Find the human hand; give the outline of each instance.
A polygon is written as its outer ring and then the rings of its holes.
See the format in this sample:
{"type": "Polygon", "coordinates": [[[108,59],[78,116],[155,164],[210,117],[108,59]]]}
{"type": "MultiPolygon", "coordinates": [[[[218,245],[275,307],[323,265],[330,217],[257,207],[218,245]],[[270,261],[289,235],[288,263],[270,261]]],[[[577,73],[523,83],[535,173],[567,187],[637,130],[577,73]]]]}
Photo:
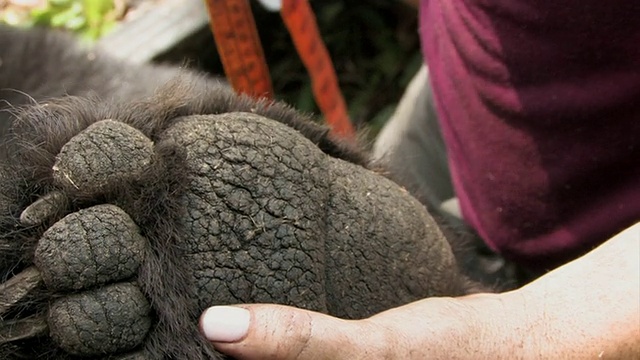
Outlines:
{"type": "Polygon", "coordinates": [[[421,300],[401,307],[389,310],[364,320],[344,320],[320,313],[284,306],[263,304],[213,307],[204,312],[200,320],[200,326],[203,333],[214,345],[216,349],[237,359],[386,359],[390,358],[407,359],[473,357],[473,350],[480,344],[473,340],[482,338],[482,329],[478,324],[486,324],[484,316],[480,316],[479,309],[495,314],[495,324],[500,324],[505,302],[498,300],[500,295],[483,294],[456,298],[433,298],[421,300]]]}

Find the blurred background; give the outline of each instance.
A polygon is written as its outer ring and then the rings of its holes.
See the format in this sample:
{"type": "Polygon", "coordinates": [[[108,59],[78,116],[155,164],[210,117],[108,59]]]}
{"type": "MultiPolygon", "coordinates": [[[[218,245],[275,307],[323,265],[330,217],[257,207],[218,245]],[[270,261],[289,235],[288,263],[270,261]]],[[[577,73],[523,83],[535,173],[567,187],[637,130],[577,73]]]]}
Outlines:
{"type": "MultiPolygon", "coordinates": [[[[368,127],[373,137],[393,112],[402,92],[422,62],[417,33],[417,13],[414,0],[368,0],[364,1],[342,0],[311,0],[322,36],[332,58],[352,120],[358,127],[368,127]]],[[[206,14],[191,15],[172,10],[167,7],[182,8],[192,5],[199,12],[202,0],[0,0],[0,21],[15,26],[48,26],[76,33],[88,42],[108,43],[107,49],[127,48],[123,42],[131,42],[148,34],[165,39],[166,45],[152,54],[152,61],[173,63],[201,69],[216,75],[223,73],[212,36],[206,22],[206,14]],[[164,17],[156,15],[165,7],[164,17]],[[184,27],[178,25],[187,23],[194,26],[184,27]]],[[[266,11],[255,1],[250,1],[271,74],[276,97],[303,111],[319,114],[312,95],[310,80],[295,50],[279,14],[266,11]]],[[[143,52],[144,42],[134,50],[143,52]]]]}

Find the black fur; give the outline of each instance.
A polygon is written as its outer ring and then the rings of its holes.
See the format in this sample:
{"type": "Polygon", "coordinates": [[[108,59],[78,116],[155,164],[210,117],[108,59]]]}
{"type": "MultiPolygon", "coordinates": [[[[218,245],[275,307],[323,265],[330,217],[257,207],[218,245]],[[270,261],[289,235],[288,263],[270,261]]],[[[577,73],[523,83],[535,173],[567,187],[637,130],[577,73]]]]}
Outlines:
{"type": "Polygon", "coordinates": [[[245,96],[238,96],[224,83],[203,75],[172,67],[144,65],[137,66],[117,61],[96,50],[83,49],[70,36],[41,29],[26,31],[0,26],[0,115],[0,129],[6,130],[14,118],[13,113],[17,107],[67,95],[78,96],[89,96],[108,102],[118,103],[144,99],[154,95],[159,87],[173,80],[175,88],[165,91],[157,100],[166,105],[164,109],[159,107],[154,111],[162,112],[171,109],[171,113],[163,115],[168,117],[202,113],[213,114],[237,111],[251,112],[275,119],[298,130],[317,145],[326,153],[364,166],[367,162],[365,155],[353,144],[332,137],[327,127],[319,125],[310,118],[282,103],[265,100],[257,101],[245,96]]]}

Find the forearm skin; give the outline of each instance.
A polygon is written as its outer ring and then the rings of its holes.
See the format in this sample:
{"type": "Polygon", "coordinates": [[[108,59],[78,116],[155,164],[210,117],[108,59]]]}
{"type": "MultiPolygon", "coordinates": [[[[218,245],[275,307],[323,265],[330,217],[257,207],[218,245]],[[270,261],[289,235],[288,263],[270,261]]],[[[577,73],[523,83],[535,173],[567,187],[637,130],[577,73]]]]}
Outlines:
{"type": "Polygon", "coordinates": [[[410,359],[434,358],[463,359],[635,359],[640,355],[640,223],[611,239],[582,257],[552,271],[526,286],[516,290],[500,294],[478,294],[455,298],[430,298],[382,313],[369,319],[389,329],[385,342],[379,346],[392,356],[410,359]]]}

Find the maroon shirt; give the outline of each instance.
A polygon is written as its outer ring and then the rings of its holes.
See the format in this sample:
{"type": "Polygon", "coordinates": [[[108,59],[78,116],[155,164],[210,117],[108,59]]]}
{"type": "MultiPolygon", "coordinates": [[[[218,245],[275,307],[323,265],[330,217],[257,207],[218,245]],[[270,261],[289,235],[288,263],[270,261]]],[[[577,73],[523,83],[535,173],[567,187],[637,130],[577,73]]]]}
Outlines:
{"type": "Polygon", "coordinates": [[[443,134],[447,145],[454,184],[465,218],[495,250],[533,270],[547,270],[579,256],[623,229],[640,220],[640,0],[423,0],[421,7],[421,36],[443,134]]]}

